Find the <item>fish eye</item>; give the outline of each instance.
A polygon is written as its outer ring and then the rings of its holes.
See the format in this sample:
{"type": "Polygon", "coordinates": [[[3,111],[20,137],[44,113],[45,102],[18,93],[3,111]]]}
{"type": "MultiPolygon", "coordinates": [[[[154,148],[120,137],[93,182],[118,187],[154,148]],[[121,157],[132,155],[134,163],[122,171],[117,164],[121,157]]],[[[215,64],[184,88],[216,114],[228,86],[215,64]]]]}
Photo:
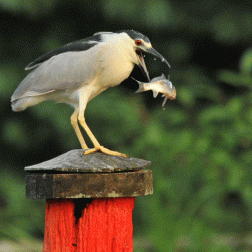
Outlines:
{"type": "Polygon", "coordinates": [[[140,40],[135,40],[135,44],[138,46],[141,46],[142,45],[142,41],[140,40]]]}

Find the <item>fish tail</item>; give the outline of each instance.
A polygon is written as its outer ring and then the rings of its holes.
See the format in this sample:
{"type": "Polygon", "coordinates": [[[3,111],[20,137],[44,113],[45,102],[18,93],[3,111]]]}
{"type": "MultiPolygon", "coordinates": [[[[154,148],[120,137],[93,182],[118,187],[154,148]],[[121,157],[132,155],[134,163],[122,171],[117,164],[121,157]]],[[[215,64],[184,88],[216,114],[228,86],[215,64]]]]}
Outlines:
{"type": "Polygon", "coordinates": [[[139,85],[139,88],[135,93],[143,92],[146,91],[144,88],[143,82],[141,82],[137,80],[132,77],[131,78],[136,81],[139,85]]]}
{"type": "Polygon", "coordinates": [[[144,92],[145,90],[143,84],[144,83],[138,83],[139,85],[139,89],[134,93],[144,92]]]}
{"type": "Polygon", "coordinates": [[[131,78],[135,81],[139,84],[139,85],[143,83],[144,82],[141,82],[132,77],[131,78]]]}

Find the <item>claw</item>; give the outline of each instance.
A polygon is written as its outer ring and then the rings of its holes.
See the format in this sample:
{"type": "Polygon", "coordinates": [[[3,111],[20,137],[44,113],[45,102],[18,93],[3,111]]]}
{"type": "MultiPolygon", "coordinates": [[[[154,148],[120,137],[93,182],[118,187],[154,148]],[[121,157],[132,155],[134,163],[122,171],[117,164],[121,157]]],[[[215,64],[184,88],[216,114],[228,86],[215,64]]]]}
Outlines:
{"type": "Polygon", "coordinates": [[[128,156],[124,154],[119,152],[110,150],[102,146],[98,146],[100,147],[96,147],[83,152],[83,154],[87,155],[94,152],[100,151],[108,155],[119,156],[123,157],[127,157],[128,156]]]}

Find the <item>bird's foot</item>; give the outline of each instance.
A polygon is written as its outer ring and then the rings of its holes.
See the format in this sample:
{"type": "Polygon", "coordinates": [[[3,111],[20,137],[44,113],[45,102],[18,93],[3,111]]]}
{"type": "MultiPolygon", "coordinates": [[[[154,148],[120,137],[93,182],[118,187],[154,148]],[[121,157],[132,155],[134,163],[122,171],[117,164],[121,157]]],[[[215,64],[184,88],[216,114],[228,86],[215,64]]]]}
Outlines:
{"type": "Polygon", "coordinates": [[[82,153],[86,155],[87,155],[94,152],[100,151],[108,155],[119,156],[123,157],[127,157],[127,155],[120,153],[119,152],[110,150],[102,146],[98,146],[100,147],[96,147],[88,150],[82,153]]]}

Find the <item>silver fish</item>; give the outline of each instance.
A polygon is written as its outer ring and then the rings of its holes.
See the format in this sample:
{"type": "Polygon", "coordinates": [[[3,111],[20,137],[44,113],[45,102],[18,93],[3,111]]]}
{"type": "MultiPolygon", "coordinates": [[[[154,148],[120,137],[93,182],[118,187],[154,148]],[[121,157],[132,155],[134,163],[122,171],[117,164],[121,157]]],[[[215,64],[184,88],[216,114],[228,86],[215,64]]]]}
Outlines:
{"type": "Polygon", "coordinates": [[[139,89],[135,92],[137,93],[146,91],[151,90],[153,91],[153,97],[156,98],[159,92],[163,94],[162,97],[165,97],[164,102],[163,100],[162,106],[164,106],[167,100],[168,99],[172,100],[176,99],[176,88],[173,86],[171,81],[169,81],[163,74],[160,77],[156,77],[154,78],[148,83],[141,82],[132,78],[133,79],[139,84],[139,89]]]}

